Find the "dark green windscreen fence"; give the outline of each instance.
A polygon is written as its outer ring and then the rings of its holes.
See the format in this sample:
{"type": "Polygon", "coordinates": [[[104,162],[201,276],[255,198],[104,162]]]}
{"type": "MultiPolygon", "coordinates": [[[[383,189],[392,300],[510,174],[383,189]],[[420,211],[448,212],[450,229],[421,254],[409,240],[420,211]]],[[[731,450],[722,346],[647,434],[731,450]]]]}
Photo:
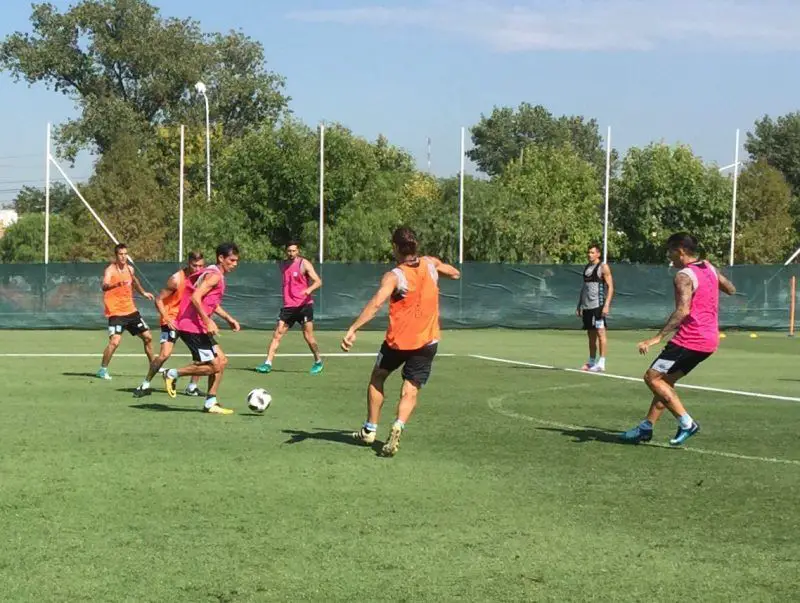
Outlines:
{"type": "MultiPolygon", "coordinates": [[[[490,327],[580,329],[580,323],[574,314],[581,283],[581,266],[549,265],[521,265],[472,263],[464,265],[462,281],[441,281],[443,328],[485,328],[490,327]]],[[[0,264],[0,327],[7,329],[44,329],[53,328],[92,329],[105,326],[100,286],[104,264],[0,264]]],[[[798,275],[798,266],[760,266],[729,267],[724,270],[738,288],[737,296],[722,299],[721,322],[724,328],[763,329],[788,329],[791,275],[798,275]]],[[[665,266],[612,265],[617,292],[608,324],[615,329],[653,328],[661,326],[673,307],[672,279],[676,271],[665,266]]],[[[325,283],[316,296],[315,322],[320,329],[341,329],[347,327],[375,291],[382,275],[390,265],[329,263],[317,267],[325,283]]],[[[247,328],[272,329],[281,303],[280,282],[277,264],[244,264],[228,277],[228,293],[223,306],[247,328]]],[[[141,263],[136,266],[146,288],[156,293],[178,265],[171,263],[141,263]]],[[[152,303],[136,296],[140,312],[156,327],[157,314],[152,303]]],[[[385,328],[385,310],[370,327],[385,328]]]]}

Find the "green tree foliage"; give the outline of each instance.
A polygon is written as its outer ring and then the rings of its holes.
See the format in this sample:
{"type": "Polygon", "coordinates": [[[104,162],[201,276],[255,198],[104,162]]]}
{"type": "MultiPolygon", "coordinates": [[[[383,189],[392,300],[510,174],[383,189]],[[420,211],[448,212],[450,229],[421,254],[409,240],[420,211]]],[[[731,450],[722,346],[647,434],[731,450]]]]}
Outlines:
{"type": "Polygon", "coordinates": [[[800,195],[800,112],[793,112],[774,119],[766,115],[754,124],[754,132],[748,132],[745,148],[755,161],[763,160],[780,171],[791,187],[795,195],[800,195]]]}
{"type": "Polygon", "coordinates": [[[644,148],[631,148],[623,161],[621,175],[614,183],[610,205],[611,217],[611,228],[621,231],[622,237],[618,258],[645,263],[665,263],[664,240],[674,232],[684,230],[689,231],[699,238],[708,257],[716,262],[725,258],[730,239],[730,222],[732,193],[730,180],[720,174],[714,166],[708,167],[685,146],[672,147],[662,144],[652,144],[644,148]]]}
{"type": "MultiPolygon", "coordinates": [[[[15,198],[13,203],[15,211],[21,216],[27,214],[44,212],[46,203],[46,190],[42,188],[23,186],[15,198]]],[[[60,182],[51,183],[50,196],[50,214],[59,214],[76,207],[82,203],[67,184],[60,182]]]]}
{"type": "Polygon", "coordinates": [[[478,124],[471,128],[473,147],[466,155],[478,165],[479,169],[490,176],[500,175],[511,162],[520,158],[532,146],[560,147],[569,143],[580,157],[594,166],[598,177],[605,172],[605,153],[596,120],[592,119],[587,120],[582,116],[553,116],[544,106],[522,103],[516,110],[510,107],[495,107],[490,116],[482,115],[478,124]]]}
{"type": "MultiPolygon", "coordinates": [[[[45,217],[44,213],[28,213],[20,217],[16,223],[7,228],[0,241],[0,263],[42,263],[44,259],[44,247],[45,217]]],[[[71,260],[71,250],[76,241],[77,233],[73,223],[67,218],[61,215],[50,215],[50,237],[49,258],[51,262],[62,262],[71,260]]]]}
{"type": "Polygon", "coordinates": [[[282,95],[283,79],[266,69],[261,45],[239,33],[204,34],[196,21],[161,17],[157,8],[144,0],[83,0],[62,13],[50,3],[34,4],[31,17],[32,33],[17,32],[7,36],[0,47],[0,67],[30,84],[41,83],[68,96],[75,102],[80,115],[57,129],[56,137],[61,153],[73,161],[79,150],[89,148],[103,154],[122,132],[145,141],[152,138],[154,125],[173,123],[205,124],[203,102],[194,97],[193,85],[200,79],[207,83],[211,117],[230,137],[238,136],[267,120],[275,120],[285,110],[287,99],[282,95]]]}
{"type": "Polygon", "coordinates": [[[796,239],[790,208],[791,204],[791,189],[780,171],[761,160],[747,166],[739,176],[737,200],[737,234],[735,244],[735,263],[779,263],[785,260],[791,252],[796,239]]]}

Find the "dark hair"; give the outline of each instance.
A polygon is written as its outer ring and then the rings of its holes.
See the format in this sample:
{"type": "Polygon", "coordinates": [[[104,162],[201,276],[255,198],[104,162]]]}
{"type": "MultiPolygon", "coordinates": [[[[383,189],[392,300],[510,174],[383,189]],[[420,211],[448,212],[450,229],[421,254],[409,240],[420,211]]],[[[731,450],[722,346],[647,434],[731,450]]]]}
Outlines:
{"type": "Polygon", "coordinates": [[[231,255],[239,255],[239,248],[235,243],[231,242],[227,242],[221,244],[217,246],[216,251],[216,257],[219,258],[220,256],[228,258],[231,255]]]}
{"type": "Polygon", "coordinates": [[[697,254],[699,245],[698,240],[690,234],[686,232],[678,232],[669,237],[666,244],[669,250],[676,250],[681,249],[689,255],[693,255],[697,254]]]}
{"type": "Polygon", "coordinates": [[[591,251],[591,250],[595,249],[599,252],[603,251],[599,244],[595,243],[588,245],[587,251],[591,251]]]}
{"type": "Polygon", "coordinates": [[[407,227],[399,227],[394,232],[392,236],[392,243],[396,246],[399,253],[405,256],[411,256],[417,254],[418,243],[416,235],[413,230],[407,227]]]}
{"type": "Polygon", "coordinates": [[[193,250],[188,253],[187,260],[187,262],[194,262],[205,258],[202,251],[197,250],[193,250]]]}
{"type": "Polygon", "coordinates": [[[285,244],[284,248],[287,249],[292,246],[297,246],[299,249],[300,245],[299,241],[295,239],[291,239],[285,244]]]}
{"type": "Polygon", "coordinates": [[[115,254],[122,250],[123,249],[127,249],[127,245],[123,243],[119,242],[121,243],[116,244],[114,248],[114,252],[115,254]]]}

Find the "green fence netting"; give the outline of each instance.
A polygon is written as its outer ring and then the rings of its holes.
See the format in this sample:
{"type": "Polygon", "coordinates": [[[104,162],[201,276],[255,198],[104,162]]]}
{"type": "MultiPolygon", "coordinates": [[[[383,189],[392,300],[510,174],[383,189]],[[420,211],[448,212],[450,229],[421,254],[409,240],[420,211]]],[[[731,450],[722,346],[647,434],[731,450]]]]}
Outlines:
{"type": "MultiPolygon", "coordinates": [[[[581,325],[574,312],[581,284],[581,266],[470,263],[463,266],[463,280],[441,282],[441,311],[443,328],[486,328],[490,327],[578,329],[581,325]]],[[[100,285],[105,264],[0,264],[0,329],[92,329],[105,326],[100,285]]],[[[798,275],[798,266],[744,265],[724,269],[738,289],[737,296],[721,300],[721,323],[724,328],[771,330],[788,329],[791,290],[790,277],[798,275]]],[[[661,325],[673,307],[672,282],[675,270],[666,266],[612,265],[617,292],[609,322],[613,329],[653,328],[661,325]]],[[[347,327],[376,289],[382,273],[391,268],[387,265],[327,263],[317,267],[325,283],[316,296],[315,323],[321,329],[341,329],[347,327]]],[[[276,263],[246,263],[229,276],[225,308],[247,328],[273,329],[281,302],[279,270],[276,263]]],[[[138,272],[146,287],[156,293],[177,266],[173,263],[137,263],[138,272]]],[[[155,325],[157,314],[153,303],[137,296],[138,308],[155,325]]],[[[385,328],[385,310],[370,326],[385,328]]]]}

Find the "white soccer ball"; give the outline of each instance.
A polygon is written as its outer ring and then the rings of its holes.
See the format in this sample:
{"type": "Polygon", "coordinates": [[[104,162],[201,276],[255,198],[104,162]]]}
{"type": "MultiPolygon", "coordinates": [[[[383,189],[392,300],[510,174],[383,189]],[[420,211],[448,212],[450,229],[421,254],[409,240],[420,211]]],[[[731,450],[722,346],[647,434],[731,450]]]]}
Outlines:
{"type": "Polygon", "coordinates": [[[251,390],[247,396],[247,403],[249,408],[253,411],[261,413],[265,411],[270,406],[272,398],[270,394],[263,388],[256,388],[251,390]]]}

